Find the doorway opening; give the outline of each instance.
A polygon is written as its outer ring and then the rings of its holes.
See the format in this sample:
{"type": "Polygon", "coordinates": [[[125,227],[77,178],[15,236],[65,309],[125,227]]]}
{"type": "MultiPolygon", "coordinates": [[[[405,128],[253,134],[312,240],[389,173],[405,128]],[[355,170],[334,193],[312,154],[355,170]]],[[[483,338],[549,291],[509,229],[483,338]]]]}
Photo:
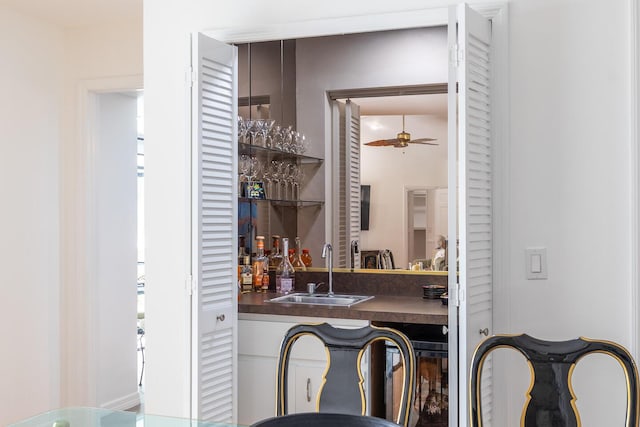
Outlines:
{"type": "Polygon", "coordinates": [[[146,329],[145,318],[145,292],[146,274],[145,266],[144,201],[144,174],[145,170],[144,157],[144,97],[143,92],[138,92],[136,109],[137,141],[137,151],[136,155],[137,163],[137,177],[136,181],[137,189],[137,208],[136,212],[137,220],[137,331],[138,338],[137,353],[137,369],[138,387],[140,398],[140,408],[143,409],[144,399],[144,381],[145,355],[145,333],[146,329]]]}
{"type": "Polygon", "coordinates": [[[91,273],[92,293],[95,297],[95,326],[91,332],[96,350],[95,358],[90,366],[95,370],[96,388],[95,406],[113,409],[139,408],[143,397],[138,384],[141,370],[137,361],[144,344],[144,316],[136,306],[143,308],[138,302],[144,281],[144,227],[140,225],[144,214],[142,202],[140,167],[140,159],[144,152],[139,124],[142,113],[139,109],[141,92],[137,90],[117,90],[90,94],[92,150],[89,160],[92,172],[91,193],[93,244],[93,267],[91,273]]]}

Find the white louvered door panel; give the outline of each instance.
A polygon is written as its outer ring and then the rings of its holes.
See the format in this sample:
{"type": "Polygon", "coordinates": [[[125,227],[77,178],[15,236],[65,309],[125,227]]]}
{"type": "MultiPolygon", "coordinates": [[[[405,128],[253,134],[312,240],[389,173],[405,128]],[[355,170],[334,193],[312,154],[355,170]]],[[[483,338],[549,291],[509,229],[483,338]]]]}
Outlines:
{"type": "Polygon", "coordinates": [[[236,400],[237,378],[236,374],[237,336],[236,234],[237,224],[237,65],[237,49],[197,33],[192,39],[192,66],[195,77],[192,88],[192,212],[192,274],[194,282],[192,300],[192,418],[232,423],[237,419],[236,400]]]}
{"type": "MultiPolygon", "coordinates": [[[[479,342],[492,332],[492,271],[493,267],[492,218],[492,153],[491,104],[491,22],[469,8],[465,3],[452,9],[450,24],[450,41],[451,63],[455,70],[449,74],[456,79],[458,87],[457,100],[458,119],[457,132],[448,137],[457,148],[449,153],[451,166],[457,155],[458,230],[459,252],[458,333],[457,362],[458,366],[457,393],[459,397],[458,424],[451,425],[468,426],[467,390],[471,357],[479,342]]],[[[491,363],[486,363],[483,379],[483,404],[485,425],[491,426],[491,363]]],[[[449,226],[450,242],[455,242],[450,236],[456,235],[455,226],[449,226]]],[[[455,95],[450,82],[450,103],[455,95]]],[[[455,256],[455,247],[451,246],[450,256],[455,256]]],[[[451,195],[449,206],[455,201],[455,195],[451,195]]],[[[450,277],[450,289],[455,282],[454,277],[450,277]]],[[[455,218],[450,217],[449,224],[455,224],[455,218]]]]}
{"type": "MultiPolygon", "coordinates": [[[[349,267],[351,262],[351,242],[360,240],[361,211],[360,196],[360,109],[358,105],[347,100],[345,107],[345,160],[346,164],[345,169],[346,177],[345,182],[346,188],[345,190],[347,199],[346,204],[348,212],[347,230],[346,234],[347,238],[346,245],[344,249],[347,255],[347,263],[346,267],[349,267]]],[[[354,257],[353,264],[356,269],[360,264],[360,256],[358,252],[354,257]]]]}
{"type": "MultiPolygon", "coordinates": [[[[332,121],[333,157],[332,174],[333,178],[331,195],[333,208],[332,219],[333,223],[332,240],[334,251],[334,266],[344,268],[350,265],[350,241],[360,239],[360,124],[359,105],[349,102],[332,101],[332,121]]],[[[359,253],[354,265],[359,267],[359,253]]]]}

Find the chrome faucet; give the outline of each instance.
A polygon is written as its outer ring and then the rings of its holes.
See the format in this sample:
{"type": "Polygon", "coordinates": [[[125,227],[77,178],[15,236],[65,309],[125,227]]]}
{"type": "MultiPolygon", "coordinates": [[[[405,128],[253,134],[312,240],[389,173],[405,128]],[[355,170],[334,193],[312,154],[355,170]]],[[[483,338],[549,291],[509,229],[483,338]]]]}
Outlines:
{"type": "Polygon", "coordinates": [[[326,263],[328,271],[328,284],[329,288],[328,292],[328,296],[332,296],[334,295],[332,287],[333,262],[332,257],[332,247],[330,243],[325,243],[323,247],[321,256],[327,260],[326,263]]]}

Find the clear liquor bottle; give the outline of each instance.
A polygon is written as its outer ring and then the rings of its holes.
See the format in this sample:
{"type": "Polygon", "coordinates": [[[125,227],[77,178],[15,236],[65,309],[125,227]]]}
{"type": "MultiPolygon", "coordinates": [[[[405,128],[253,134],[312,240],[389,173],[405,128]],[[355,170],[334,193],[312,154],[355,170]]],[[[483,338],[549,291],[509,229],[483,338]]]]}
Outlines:
{"type": "MultiPolygon", "coordinates": [[[[286,255],[282,260],[280,264],[276,269],[276,292],[286,294],[293,291],[295,284],[295,269],[286,255]]],[[[289,242],[287,237],[282,239],[284,253],[288,253],[289,242]]]]}

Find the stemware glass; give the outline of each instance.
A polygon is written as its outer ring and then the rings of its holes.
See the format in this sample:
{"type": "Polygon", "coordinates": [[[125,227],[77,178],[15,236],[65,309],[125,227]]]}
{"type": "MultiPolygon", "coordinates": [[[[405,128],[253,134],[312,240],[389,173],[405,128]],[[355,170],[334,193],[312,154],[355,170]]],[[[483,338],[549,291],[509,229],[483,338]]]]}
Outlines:
{"type": "Polygon", "coordinates": [[[282,146],[281,150],[285,152],[291,152],[291,149],[293,137],[293,133],[292,126],[287,127],[283,132],[283,139],[282,146]]]}
{"type": "Polygon", "coordinates": [[[275,120],[271,119],[265,119],[263,122],[262,128],[261,132],[262,142],[261,146],[265,147],[270,148],[270,144],[269,137],[271,133],[271,131],[275,123],[275,120]]]}
{"type": "Polygon", "coordinates": [[[287,167],[287,170],[285,192],[287,200],[295,200],[295,195],[293,189],[293,185],[297,167],[294,163],[290,163],[287,167]]]}
{"type": "Polygon", "coordinates": [[[270,167],[270,175],[272,183],[272,189],[273,199],[280,199],[280,179],[281,163],[277,160],[272,160],[270,167]]]}
{"type": "Polygon", "coordinates": [[[247,121],[246,121],[240,116],[238,116],[238,141],[243,144],[246,140],[247,126],[247,121]]]}
{"type": "Polygon", "coordinates": [[[280,161],[278,165],[279,184],[279,197],[282,201],[287,199],[287,185],[288,163],[285,161],[280,161]]]}
{"type": "Polygon", "coordinates": [[[292,195],[293,200],[300,201],[300,187],[304,178],[304,172],[302,167],[298,165],[294,165],[294,170],[292,174],[292,187],[293,197],[292,195]]]}
{"type": "Polygon", "coordinates": [[[260,174],[261,168],[261,162],[255,156],[251,156],[249,160],[249,166],[250,164],[249,170],[247,174],[248,180],[249,182],[253,182],[258,175],[260,174]]]}
{"type": "Polygon", "coordinates": [[[252,120],[252,125],[249,130],[249,132],[251,135],[251,144],[256,145],[260,145],[258,138],[257,140],[257,135],[260,135],[262,131],[262,127],[264,122],[264,120],[260,119],[254,119],[256,120],[252,120]]]}
{"type": "Polygon", "coordinates": [[[274,199],[272,192],[272,169],[270,164],[263,164],[262,167],[262,179],[265,183],[265,187],[266,197],[270,199],[274,199]]]}
{"type": "Polygon", "coordinates": [[[303,154],[305,153],[307,148],[307,144],[306,139],[304,134],[300,132],[296,132],[294,141],[295,141],[294,149],[295,153],[299,154],[303,154]]]}
{"type": "Polygon", "coordinates": [[[281,143],[281,127],[278,125],[274,125],[271,129],[266,143],[267,148],[276,149],[281,143]]]}
{"type": "Polygon", "coordinates": [[[239,159],[238,163],[239,177],[239,194],[242,194],[242,190],[243,182],[247,180],[248,174],[251,166],[250,163],[250,157],[246,154],[242,154],[239,159]]]}

